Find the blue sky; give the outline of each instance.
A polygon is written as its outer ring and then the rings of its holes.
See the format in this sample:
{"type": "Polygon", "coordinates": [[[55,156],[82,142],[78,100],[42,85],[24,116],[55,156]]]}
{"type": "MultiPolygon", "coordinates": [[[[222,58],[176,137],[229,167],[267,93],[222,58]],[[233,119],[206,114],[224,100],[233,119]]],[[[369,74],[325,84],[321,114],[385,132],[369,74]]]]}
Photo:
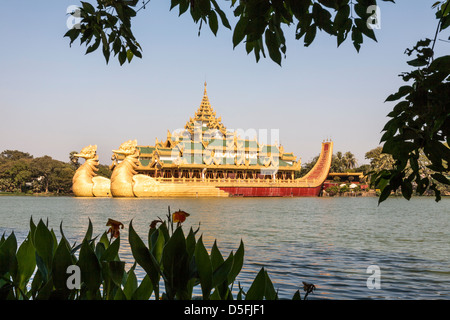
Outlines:
{"type": "MultiPolygon", "coordinates": [[[[336,39],[320,32],[311,46],[306,49],[301,41],[295,41],[295,27],[286,30],[287,56],[280,66],[268,59],[263,59],[256,63],[253,53],[247,55],[243,43],[233,50],[231,30],[221,27],[216,38],[205,25],[198,38],[198,27],[187,13],[179,18],[177,10],[169,11],[170,1],[153,1],[132,21],[135,35],[143,49],[143,58],[120,66],[115,58],[106,66],[101,50],[87,55],[77,40],[70,49],[68,38],[62,38],[66,30],[66,7],[79,4],[78,0],[37,0],[3,2],[0,14],[2,41],[0,53],[0,150],[16,149],[28,152],[36,156],[49,155],[58,160],[68,161],[68,154],[90,144],[97,144],[101,163],[110,164],[111,150],[130,139],[137,139],[140,145],[153,145],[156,137],[164,140],[168,131],[183,127],[199,106],[203,95],[203,82],[207,80],[209,101],[228,129],[279,129],[280,142],[287,152],[292,152],[306,163],[319,153],[323,139],[333,139],[335,151],[353,151],[360,164],[367,163],[363,154],[379,144],[382,129],[394,104],[383,102],[388,95],[394,92],[404,83],[398,75],[408,69],[405,49],[414,46],[418,39],[433,38],[437,22],[431,5],[436,1],[398,0],[396,4],[381,2],[381,29],[376,31],[378,43],[366,38],[359,54],[355,51],[350,40],[337,48],[336,39]]],[[[444,50],[448,44],[440,41],[437,50],[444,50]]],[[[224,9],[228,4],[220,1],[224,9]]]]}

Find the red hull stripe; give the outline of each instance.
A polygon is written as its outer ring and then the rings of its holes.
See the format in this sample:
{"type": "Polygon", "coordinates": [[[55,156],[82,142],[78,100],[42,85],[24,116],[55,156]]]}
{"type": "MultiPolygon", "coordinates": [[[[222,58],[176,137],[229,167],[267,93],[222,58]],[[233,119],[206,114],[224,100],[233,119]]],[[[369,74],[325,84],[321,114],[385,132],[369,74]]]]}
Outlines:
{"type": "Polygon", "coordinates": [[[254,187],[218,187],[222,190],[228,193],[232,196],[255,197],[289,197],[312,196],[318,196],[322,187],[320,186],[316,187],[254,187]]]}

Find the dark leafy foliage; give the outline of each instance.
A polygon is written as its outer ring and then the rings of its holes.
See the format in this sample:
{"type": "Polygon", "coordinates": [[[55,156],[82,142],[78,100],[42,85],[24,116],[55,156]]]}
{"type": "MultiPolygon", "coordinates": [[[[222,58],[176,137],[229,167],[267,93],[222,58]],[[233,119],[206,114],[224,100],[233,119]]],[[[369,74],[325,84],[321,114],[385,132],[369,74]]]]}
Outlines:
{"type": "MultiPolygon", "coordinates": [[[[171,0],[170,10],[178,8],[179,16],[189,11],[194,22],[199,25],[199,36],[203,24],[208,25],[213,34],[217,35],[220,22],[225,28],[232,29],[232,40],[234,48],[244,41],[247,53],[253,52],[258,62],[261,56],[266,57],[266,51],[272,60],[281,65],[282,58],[286,56],[286,41],[283,30],[284,26],[295,26],[297,40],[303,39],[304,45],[309,46],[314,40],[318,31],[323,31],[337,38],[338,47],[351,35],[351,39],[355,48],[359,51],[365,36],[376,41],[376,36],[371,26],[373,19],[377,19],[374,9],[377,4],[376,0],[340,0],[336,1],[324,0],[315,1],[305,0],[247,0],[243,1],[231,0],[230,4],[234,15],[238,19],[236,25],[232,28],[226,14],[221,8],[216,0],[171,0]]],[[[142,58],[142,49],[132,33],[131,21],[141,9],[145,8],[148,1],[142,3],[137,0],[118,0],[112,1],[96,0],[96,7],[87,2],[81,2],[80,12],[81,24],[77,27],[69,30],[65,36],[70,38],[70,45],[79,37],[81,43],[87,46],[86,54],[101,48],[107,64],[112,53],[117,56],[120,64],[131,61],[134,56],[142,58]]],[[[381,0],[393,2],[393,0],[381,0]]]]}
{"type": "Polygon", "coordinates": [[[389,96],[385,101],[399,101],[388,115],[391,119],[386,124],[383,129],[384,133],[381,139],[384,143],[382,152],[391,155],[395,163],[392,169],[383,170],[372,176],[372,182],[382,190],[379,201],[381,202],[388,198],[392,191],[401,190],[402,194],[406,199],[410,199],[414,189],[419,195],[428,190],[434,191],[437,202],[441,198],[438,184],[450,185],[449,174],[450,152],[448,142],[450,130],[450,55],[435,58],[434,48],[437,40],[437,35],[450,25],[449,4],[448,0],[436,14],[439,21],[435,38],[418,41],[414,48],[405,50],[408,56],[415,54],[415,59],[408,61],[408,65],[416,68],[412,71],[406,72],[400,75],[407,84],[399,88],[397,92],[389,96]],[[427,158],[425,171],[419,164],[421,155],[427,158]]]}

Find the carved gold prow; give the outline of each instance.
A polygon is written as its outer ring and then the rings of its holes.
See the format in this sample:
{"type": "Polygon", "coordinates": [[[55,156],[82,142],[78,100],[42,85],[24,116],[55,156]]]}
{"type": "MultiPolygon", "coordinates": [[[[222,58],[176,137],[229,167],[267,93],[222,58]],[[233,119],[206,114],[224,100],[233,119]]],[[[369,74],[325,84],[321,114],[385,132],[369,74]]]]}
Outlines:
{"type": "Polygon", "coordinates": [[[117,157],[113,155],[114,164],[113,162],[114,169],[111,178],[111,192],[112,196],[117,197],[134,197],[133,186],[133,176],[137,174],[136,168],[138,167],[139,161],[138,159],[139,155],[139,150],[136,148],[137,144],[137,140],[129,140],[121,145],[118,150],[113,150],[115,155],[122,155],[126,158],[121,162],[117,164],[117,157]]]}
{"type": "Polygon", "coordinates": [[[96,153],[97,147],[96,145],[90,145],[82,149],[80,153],[73,155],[76,157],[85,159],[85,162],[77,170],[73,178],[72,190],[76,197],[107,197],[111,196],[110,187],[110,181],[108,178],[97,176],[98,167],[99,161],[96,153]]]}

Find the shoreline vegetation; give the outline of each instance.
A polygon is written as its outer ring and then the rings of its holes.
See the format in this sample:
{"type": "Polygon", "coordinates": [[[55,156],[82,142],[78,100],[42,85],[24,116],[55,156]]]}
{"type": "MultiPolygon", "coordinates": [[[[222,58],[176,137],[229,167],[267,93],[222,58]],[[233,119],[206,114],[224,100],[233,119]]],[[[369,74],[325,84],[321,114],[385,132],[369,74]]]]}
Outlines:
{"type": "MultiPolygon", "coordinates": [[[[77,151],[73,151],[68,154],[68,162],[56,160],[47,155],[36,158],[29,153],[17,150],[6,150],[0,153],[0,195],[23,196],[73,196],[72,189],[72,180],[76,171],[81,165],[76,157],[77,151]]],[[[325,181],[322,196],[379,196],[381,187],[374,184],[372,177],[382,171],[391,170],[394,165],[394,161],[390,155],[382,153],[382,147],[378,147],[369,151],[365,155],[365,159],[369,161],[369,164],[358,165],[357,160],[351,151],[344,152],[339,151],[333,154],[330,173],[361,173],[362,177],[356,178],[349,176],[341,180],[335,176],[333,180],[325,181]]],[[[295,178],[301,178],[313,168],[319,157],[319,155],[308,162],[302,164],[301,170],[295,174],[295,178]]],[[[100,163],[97,175],[110,178],[112,173],[109,166],[100,163]]],[[[450,186],[440,183],[438,188],[443,196],[450,196],[450,186]]],[[[433,195],[432,190],[428,190],[423,193],[424,196],[433,195]]],[[[391,196],[402,193],[401,191],[391,192],[391,196]]],[[[426,160],[422,157],[421,163],[425,164],[426,160]]],[[[415,195],[415,189],[413,185],[412,195],[415,195]]],[[[430,174],[424,171],[424,175],[430,174]]]]}
{"type": "MultiPolygon", "coordinates": [[[[170,206],[165,220],[159,218],[150,222],[148,234],[143,240],[134,229],[132,220],[127,227],[119,221],[108,219],[105,226],[110,228],[99,235],[94,235],[90,219],[88,227],[81,244],[70,244],[64,234],[61,222],[59,241],[54,231],[41,218],[36,225],[30,217],[30,226],[27,238],[19,244],[13,232],[7,236],[3,235],[0,240],[0,300],[174,300],[279,300],[278,293],[266,270],[263,266],[247,289],[235,281],[243,266],[245,249],[242,239],[237,250],[224,257],[220,251],[216,240],[209,250],[203,245],[203,234],[198,234],[200,226],[195,230],[191,227],[188,233],[184,233],[182,224],[191,214],[181,210],[171,213],[170,206]],[[123,242],[128,242],[134,261],[130,269],[126,270],[126,265],[119,255],[120,247],[123,242]],[[138,265],[146,272],[144,278],[139,282],[135,270],[138,265]],[[128,239],[121,238],[121,231],[128,227],[128,239]]],[[[302,282],[302,287],[293,292],[292,300],[304,300],[317,289],[313,283],[302,282]]]]}

